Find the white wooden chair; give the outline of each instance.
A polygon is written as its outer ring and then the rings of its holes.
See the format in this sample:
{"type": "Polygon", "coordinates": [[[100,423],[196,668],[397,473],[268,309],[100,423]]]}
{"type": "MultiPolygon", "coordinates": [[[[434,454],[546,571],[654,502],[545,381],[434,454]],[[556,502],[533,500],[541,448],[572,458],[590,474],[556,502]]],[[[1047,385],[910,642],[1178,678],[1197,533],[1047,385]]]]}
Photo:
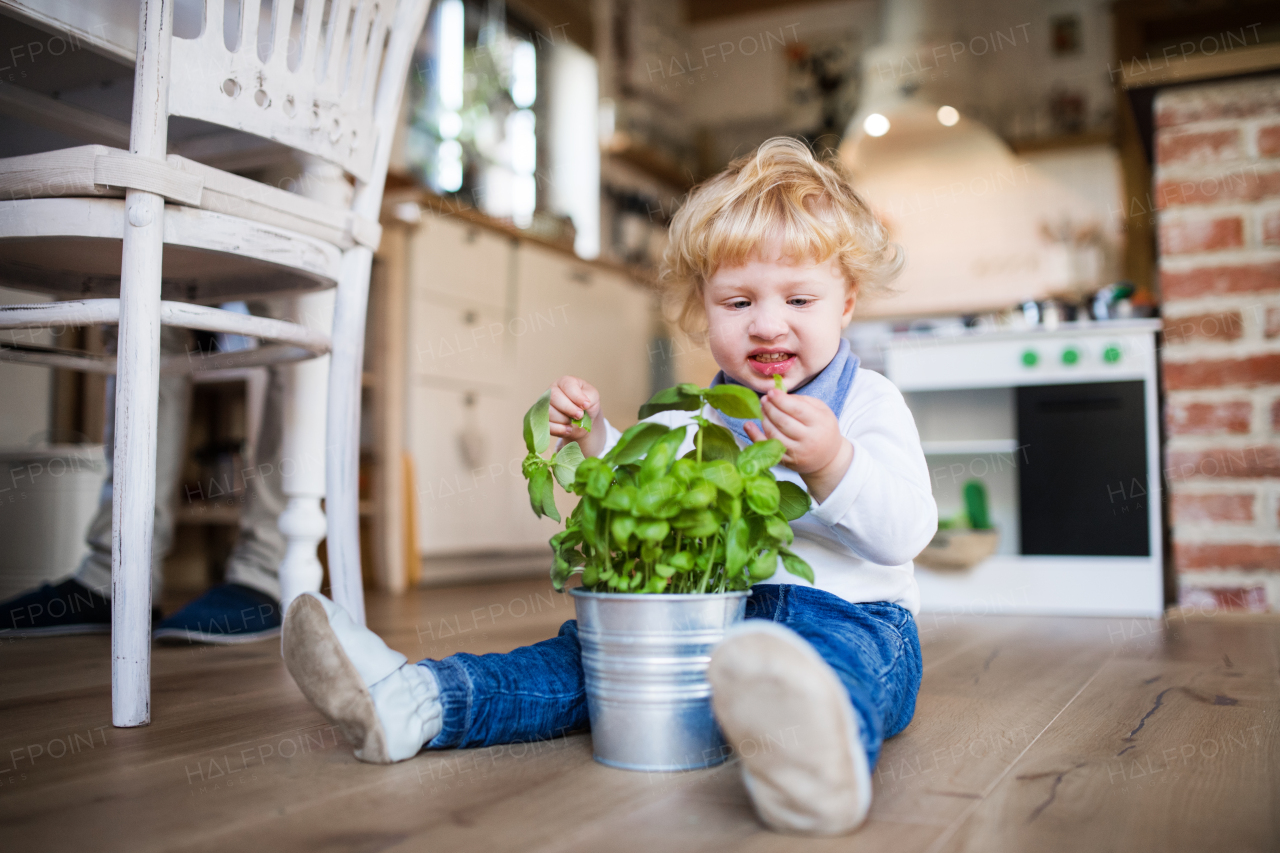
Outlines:
{"type": "MultiPolygon", "coordinates": [[[[159,372],[286,362],[331,353],[325,439],[317,411],[286,414],[287,428],[312,432],[293,444],[324,447],[329,561],[333,598],[362,622],[364,613],[359,552],[357,474],[364,324],[372,254],[381,236],[377,222],[402,88],[430,0],[274,0],[271,17],[258,15],[259,0],[241,0],[235,49],[226,47],[223,0],[206,0],[201,35],[190,40],[172,36],[173,0],[142,0],[129,151],[88,146],[0,161],[0,281],[81,299],[0,309],[0,329],[119,323],[118,359],[28,348],[5,351],[2,357],[117,374],[113,526],[113,724],[141,726],[150,722],[150,578],[159,372]],[[166,154],[169,115],[198,119],[271,139],[342,170],[355,181],[351,205],[335,207],[166,154]],[[337,287],[331,337],[296,323],[247,316],[206,306],[234,299],[337,287]],[[162,324],[258,337],[265,344],[253,351],[161,359],[158,334],[162,324]]],[[[286,598],[319,586],[319,569],[287,557],[281,578],[286,598]]],[[[315,544],[325,531],[294,512],[292,555],[299,539],[315,544]]]]}

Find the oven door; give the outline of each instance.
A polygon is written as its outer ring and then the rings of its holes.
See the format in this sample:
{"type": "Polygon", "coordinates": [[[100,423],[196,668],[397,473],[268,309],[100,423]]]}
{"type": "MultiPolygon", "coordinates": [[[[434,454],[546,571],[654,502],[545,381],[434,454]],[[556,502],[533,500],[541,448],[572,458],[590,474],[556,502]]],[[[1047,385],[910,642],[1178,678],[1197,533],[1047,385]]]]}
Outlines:
{"type": "Polygon", "coordinates": [[[1025,386],[1016,388],[1018,441],[1023,454],[1019,468],[1021,551],[1022,555],[1150,556],[1148,485],[1144,389],[1142,381],[1057,385],[1025,386]]]}

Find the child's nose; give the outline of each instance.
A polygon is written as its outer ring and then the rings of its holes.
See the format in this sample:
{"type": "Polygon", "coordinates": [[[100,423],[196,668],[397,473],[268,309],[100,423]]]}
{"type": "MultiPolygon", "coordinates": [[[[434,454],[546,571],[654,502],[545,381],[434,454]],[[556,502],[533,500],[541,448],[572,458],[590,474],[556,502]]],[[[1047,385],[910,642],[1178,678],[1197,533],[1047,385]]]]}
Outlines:
{"type": "Polygon", "coordinates": [[[749,326],[749,334],[753,337],[765,340],[772,340],[786,333],[787,327],[782,317],[776,312],[761,306],[757,311],[753,312],[752,320],[749,326]]]}

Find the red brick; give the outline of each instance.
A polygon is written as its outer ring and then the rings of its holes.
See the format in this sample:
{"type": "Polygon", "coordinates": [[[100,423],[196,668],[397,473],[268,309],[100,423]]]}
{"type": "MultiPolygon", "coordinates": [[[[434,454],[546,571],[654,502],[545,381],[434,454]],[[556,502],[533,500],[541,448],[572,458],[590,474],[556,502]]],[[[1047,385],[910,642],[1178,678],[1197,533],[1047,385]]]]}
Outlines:
{"type": "Polygon", "coordinates": [[[1268,353],[1243,358],[1164,363],[1164,383],[1167,390],[1188,390],[1238,386],[1249,387],[1271,384],[1280,384],[1280,353],[1268,353]]]}
{"type": "Polygon", "coordinates": [[[1160,167],[1176,163],[1200,163],[1239,159],[1242,153],[1241,136],[1238,128],[1207,131],[1182,132],[1162,130],[1157,133],[1156,148],[1156,162],[1160,167]]]}
{"type": "Polygon", "coordinates": [[[1192,524],[1200,522],[1252,522],[1254,518],[1254,496],[1242,494],[1225,494],[1191,495],[1182,494],[1173,496],[1172,510],[1174,524],[1192,524]]]}
{"type": "Polygon", "coordinates": [[[1274,307],[1270,307],[1267,312],[1264,333],[1267,338],[1272,338],[1280,336],[1280,308],[1274,307]]]}
{"type": "Polygon", "coordinates": [[[1160,247],[1163,254],[1169,255],[1211,251],[1241,247],[1243,243],[1243,222],[1239,216],[1194,220],[1182,220],[1162,223],[1160,227],[1160,247]]]}
{"type": "Polygon", "coordinates": [[[1162,210],[1181,205],[1206,204],[1236,201],[1254,201],[1270,197],[1280,196],[1280,171],[1262,171],[1255,164],[1242,169],[1198,179],[1172,179],[1162,180],[1157,183],[1155,203],[1157,208],[1162,210]]]}
{"type": "Polygon", "coordinates": [[[1268,612],[1266,589],[1262,586],[1238,587],[1205,587],[1188,585],[1181,588],[1179,596],[1179,607],[1206,613],[1225,610],[1255,613],[1268,612]]]}
{"type": "Polygon", "coordinates": [[[1243,333],[1243,322],[1239,310],[1165,319],[1164,324],[1165,344],[1170,345],[1210,342],[1227,342],[1239,339],[1243,333]]]}
{"type": "Polygon", "coordinates": [[[1263,229],[1262,242],[1266,245],[1280,245],[1280,210],[1265,215],[1262,222],[1262,231],[1263,229]]]}
{"type": "Polygon", "coordinates": [[[1280,261],[1267,264],[1255,264],[1232,266],[1205,267],[1187,271],[1161,272],[1161,291],[1165,300],[1247,292],[1260,292],[1280,289],[1280,261]]]}
{"type": "Polygon", "coordinates": [[[1252,404],[1248,401],[1230,401],[1221,403],[1170,403],[1166,411],[1168,433],[1178,435],[1201,435],[1246,434],[1250,431],[1252,404]]]}
{"type": "Polygon", "coordinates": [[[1280,477],[1280,447],[1272,445],[1254,445],[1243,449],[1214,449],[1198,451],[1184,450],[1171,450],[1166,452],[1165,478],[1171,482],[1220,478],[1250,479],[1280,477]]]}
{"type": "Polygon", "coordinates": [[[1175,524],[1192,524],[1200,522],[1252,522],[1254,518],[1254,496],[1242,494],[1222,494],[1192,495],[1181,494],[1173,496],[1172,509],[1173,520],[1175,524]]]}
{"type": "Polygon", "coordinates": [[[1257,137],[1257,145],[1260,154],[1265,157],[1273,157],[1280,156],[1280,125],[1273,125],[1260,128],[1257,137]]]}
{"type": "Polygon", "coordinates": [[[1273,76],[1222,84],[1210,84],[1162,93],[1157,101],[1156,123],[1159,128],[1166,128],[1202,121],[1274,115],[1280,115],[1280,85],[1273,76]]]}
{"type": "Polygon", "coordinates": [[[1280,570],[1280,545],[1243,543],[1190,543],[1174,542],[1174,561],[1178,571],[1205,569],[1280,570]]]}

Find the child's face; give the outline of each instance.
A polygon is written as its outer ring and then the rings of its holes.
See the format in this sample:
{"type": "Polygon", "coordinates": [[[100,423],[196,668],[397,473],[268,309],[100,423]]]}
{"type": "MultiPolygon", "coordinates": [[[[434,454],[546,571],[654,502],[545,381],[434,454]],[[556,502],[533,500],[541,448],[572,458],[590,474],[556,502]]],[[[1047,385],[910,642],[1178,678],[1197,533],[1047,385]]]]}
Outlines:
{"type": "Polygon", "coordinates": [[[716,362],[727,375],[762,393],[774,387],[773,374],[782,374],[786,390],[796,388],[821,371],[837,353],[842,329],[852,320],[856,293],[848,286],[834,258],[820,264],[790,261],[776,248],[741,266],[720,268],[704,283],[703,296],[708,322],[709,345],[716,362]]]}

